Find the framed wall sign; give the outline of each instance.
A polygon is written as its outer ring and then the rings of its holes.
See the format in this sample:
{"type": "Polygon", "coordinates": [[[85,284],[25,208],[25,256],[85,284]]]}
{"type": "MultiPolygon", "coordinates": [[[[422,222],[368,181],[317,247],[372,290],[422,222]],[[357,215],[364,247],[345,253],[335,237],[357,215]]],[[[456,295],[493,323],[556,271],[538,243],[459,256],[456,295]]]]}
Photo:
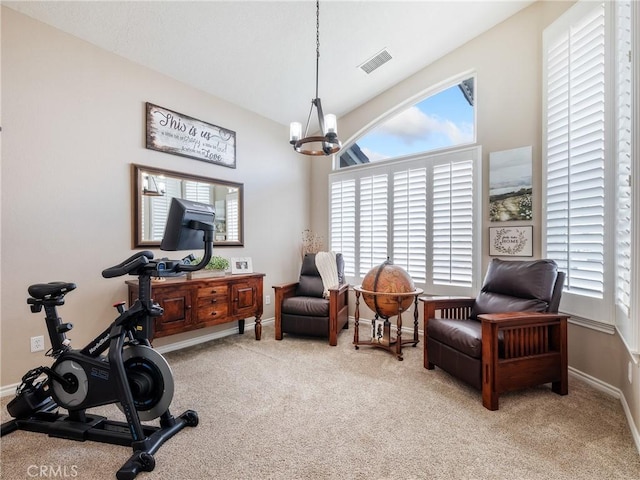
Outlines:
{"type": "Polygon", "coordinates": [[[489,227],[489,256],[518,256],[529,257],[533,256],[532,241],[532,226],[525,226],[521,227],[489,227]]]}
{"type": "Polygon", "coordinates": [[[235,132],[173,111],[147,102],[146,107],[146,148],[182,156],[231,168],[236,168],[236,136],[235,132]]]}

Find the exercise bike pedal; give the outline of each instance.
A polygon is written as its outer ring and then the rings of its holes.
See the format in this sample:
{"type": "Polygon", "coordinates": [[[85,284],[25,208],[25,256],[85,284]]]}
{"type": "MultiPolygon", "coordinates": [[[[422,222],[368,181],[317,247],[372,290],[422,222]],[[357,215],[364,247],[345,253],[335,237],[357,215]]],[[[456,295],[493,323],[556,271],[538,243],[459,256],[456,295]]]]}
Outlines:
{"type": "Polygon", "coordinates": [[[18,395],[7,404],[7,412],[14,418],[19,419],[26,418],[38,411],[47,410],[51,410],[51,407],[57,407],[49,392],[48,386],[43,382],[41,382],[23,389],[18,395]]]}

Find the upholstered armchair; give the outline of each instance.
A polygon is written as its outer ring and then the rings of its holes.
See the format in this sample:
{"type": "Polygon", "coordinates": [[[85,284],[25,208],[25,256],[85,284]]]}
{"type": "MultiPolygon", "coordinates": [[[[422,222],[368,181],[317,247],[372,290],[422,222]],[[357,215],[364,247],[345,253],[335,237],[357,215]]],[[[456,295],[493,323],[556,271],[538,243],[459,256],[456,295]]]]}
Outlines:
{"type": "Polygon", "coordinates": [[[330,346],[336,346],[339,332],[343,329],[348,328],[348,286],[344,279],[344,259],[339,252],[336,256],[336,265],[339,284],[332,288],[328,288],[328,299],[324,295],[325,290],[322,279],[316,264],[316,254],[305,254],[298,282],[273,286],[275,293],[275,340],[282,340],[284,333],[303,336],[328,337],[330,346]]]}
{"type": "Polygon", "coordinates": [[[474,299],[459,297],[420,297],[424,304],[424,367],[430,370],[437,366],[461,380],[482,391],[483,405],[490,410],[497,410],[500,393],[547,383],[552,383],[552,391],[561,395],[568,394],[567,333],[567,315],[557,314],[565,276],[552,260],[508,261],[495,259],[490,263],[480,294],[474,299]]]}

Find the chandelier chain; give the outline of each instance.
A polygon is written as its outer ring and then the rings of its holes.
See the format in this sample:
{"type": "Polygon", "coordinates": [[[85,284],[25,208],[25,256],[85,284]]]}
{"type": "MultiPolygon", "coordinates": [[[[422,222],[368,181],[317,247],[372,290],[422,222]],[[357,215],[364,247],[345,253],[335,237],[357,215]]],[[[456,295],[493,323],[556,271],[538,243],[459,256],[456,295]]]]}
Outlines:
{"type": "Polygon", "coordinates": [[[319,79],[318,81],[319,75],[319,66],[320,48],[319,25],[319,0],[317,0],[316,5],[316,98],[318,98],[318,94],[319,88],[318,89],[319,79]]]}

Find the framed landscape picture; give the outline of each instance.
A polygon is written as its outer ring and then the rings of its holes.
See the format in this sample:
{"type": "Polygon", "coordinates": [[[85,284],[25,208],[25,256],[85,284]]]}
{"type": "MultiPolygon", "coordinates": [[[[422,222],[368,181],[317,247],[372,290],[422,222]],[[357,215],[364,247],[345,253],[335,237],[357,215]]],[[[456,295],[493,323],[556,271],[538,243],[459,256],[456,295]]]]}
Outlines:
{"type": "Polygon", "coordinates": [[[517,220],[532,220],[532,147],[528,146],[514,149],[490,153],[489,178],[490,189],[489,208],[489,218],[491,222],[497,222],[517,220]]]}

